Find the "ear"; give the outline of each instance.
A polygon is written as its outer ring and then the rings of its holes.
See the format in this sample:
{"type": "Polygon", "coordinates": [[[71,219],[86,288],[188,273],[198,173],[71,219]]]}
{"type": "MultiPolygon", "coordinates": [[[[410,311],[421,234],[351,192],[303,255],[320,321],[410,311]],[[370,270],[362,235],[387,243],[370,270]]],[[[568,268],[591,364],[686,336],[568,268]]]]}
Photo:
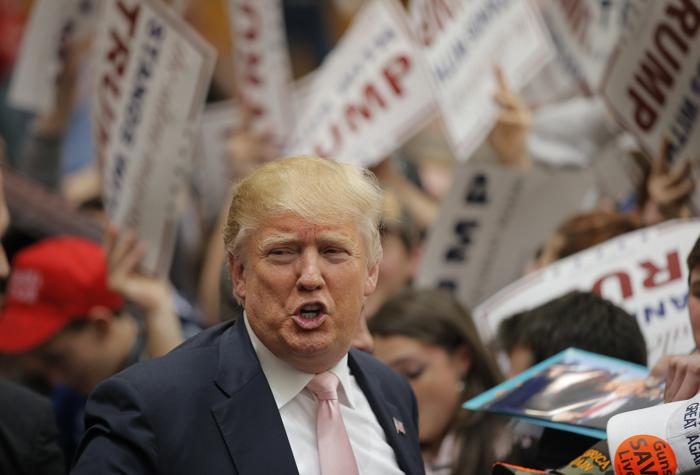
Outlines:
{"type": "Polygon", "coordinates": [[[114,316],[112,311],[105,307],[97,306],[90,309],[87,314],[88,320],[93,328],[95,329],[97,336],[101,339],[105,338],[110,333],[112,326],[114,316]]]}
{"type": "Polygon", "coordinates": [[[233,291],[243,303],[245,300],[245,295],[246,285],[244,267],[242,260],[229,253],[228,256],[230,276],[233,284],[233,291]]]}
{"type": "Polygon", "coordinates": [[[368,269],[368,272],[365,280],[364,291],[364,297],[368,296],[373,293],[376,288],[379,274],[379,262],[368,269]]]}
{"type": "Polygon", "coordinates": [[[471,367],[472,360],[471,353],[466,345],[461,345],[451,356],[451,364],[458,377],[462,379],[466,376],[469,371],[471,367]]]}

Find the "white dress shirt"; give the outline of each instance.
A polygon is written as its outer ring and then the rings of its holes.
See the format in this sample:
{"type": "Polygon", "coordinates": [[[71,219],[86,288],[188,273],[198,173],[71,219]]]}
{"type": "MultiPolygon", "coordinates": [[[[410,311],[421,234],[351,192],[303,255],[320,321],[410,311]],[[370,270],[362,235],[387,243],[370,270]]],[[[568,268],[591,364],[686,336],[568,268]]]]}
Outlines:
{"type": "MultiPolygon", "coordinates": [[[[316,438],[316,417],[317,403],[314,396],[306,387],[314,375],[302,372],[276,357],[256,336],[244,315],[244,321],[254,349],[277,405],[293,454],[300,475],[320,475],[320,470],[316,438]]],[[[336,366],[330,369],[340,380],[338,395],[340,409],[360,474],[399,474],[403,473],[398,466],[393,448],[388,444],[383,430],[372,410],[362,390],[349,370],[346,354],[336,366]]]]}

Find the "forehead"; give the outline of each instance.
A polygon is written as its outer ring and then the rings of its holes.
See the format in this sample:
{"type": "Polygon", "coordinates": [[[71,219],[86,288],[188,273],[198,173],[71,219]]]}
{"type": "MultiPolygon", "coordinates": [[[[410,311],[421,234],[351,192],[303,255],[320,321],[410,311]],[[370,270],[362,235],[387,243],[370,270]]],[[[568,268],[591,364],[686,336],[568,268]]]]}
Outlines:
{"type": "Polygon", "coordinates": [[[276,237],[293,239],[328,238],[334,237],[355,240],[359,240],[359,228],[356,222],[350,219],[339,219],[334,222],[319,222],[307,219],[294,214],[283,214],[285,215],[272,216],[265,219],[261,222],[255,235],[259,239],[267,239],[276,237]]]}

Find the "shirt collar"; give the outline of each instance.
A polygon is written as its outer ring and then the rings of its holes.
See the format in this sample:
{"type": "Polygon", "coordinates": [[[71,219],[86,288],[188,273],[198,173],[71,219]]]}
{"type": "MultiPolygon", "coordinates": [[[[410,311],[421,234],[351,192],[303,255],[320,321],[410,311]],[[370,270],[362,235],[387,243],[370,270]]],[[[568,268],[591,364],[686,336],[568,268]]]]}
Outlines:
{"type": "MultiPolygon", "coordinates": [[[[278,409],[283,407],[303,391],[314,375],[300,371],[276,356],[262,343],[250,326],[246,313],[244,311],[243,319],[254,350],[257,356],[263,372],[268,382],[278,409]]],[[[347,352],[336,365],[329,370],[339,378],[340,382],[338,393],[339,402],[351,408],[355,408],[351,390],[351,377],[348,365],[348,357],[347,352]]],[[[308,396],[313,397],[307,389],[308,396]]]]}

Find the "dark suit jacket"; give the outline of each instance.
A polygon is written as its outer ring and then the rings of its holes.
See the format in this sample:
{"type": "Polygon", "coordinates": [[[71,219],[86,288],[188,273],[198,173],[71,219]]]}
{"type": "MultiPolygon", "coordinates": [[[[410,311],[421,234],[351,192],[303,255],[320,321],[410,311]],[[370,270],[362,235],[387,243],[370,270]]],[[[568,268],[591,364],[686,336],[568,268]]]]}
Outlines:
{"type": "Polygon", "coordinates": [[[4,380],[0,380],[0,474],[25,475],[60,475],[66,472],[63,455],[58,443],[58,431],[56,427],[55,416],[50,401],[30,390],[4,380]]]}
{"type": "MultiPolygon", "coordinates": [[[[86,405],[86,433],[80,444],[72,474],[86,475],[116,473],[143,474],[298,474],[282,420],[243,323],[228,322],[200,333],[166,356],[135,365],[98,385],[86,405]]],[[[416,400],[406,381],[370,356],[352,349],[348,358],[350,369],[367,398],[395,453],[399,466],[406,474],[424,473],[418,440],[416,400]],[[393,417],[403,422],[405,433],[397,433],[393,417]]]]}

